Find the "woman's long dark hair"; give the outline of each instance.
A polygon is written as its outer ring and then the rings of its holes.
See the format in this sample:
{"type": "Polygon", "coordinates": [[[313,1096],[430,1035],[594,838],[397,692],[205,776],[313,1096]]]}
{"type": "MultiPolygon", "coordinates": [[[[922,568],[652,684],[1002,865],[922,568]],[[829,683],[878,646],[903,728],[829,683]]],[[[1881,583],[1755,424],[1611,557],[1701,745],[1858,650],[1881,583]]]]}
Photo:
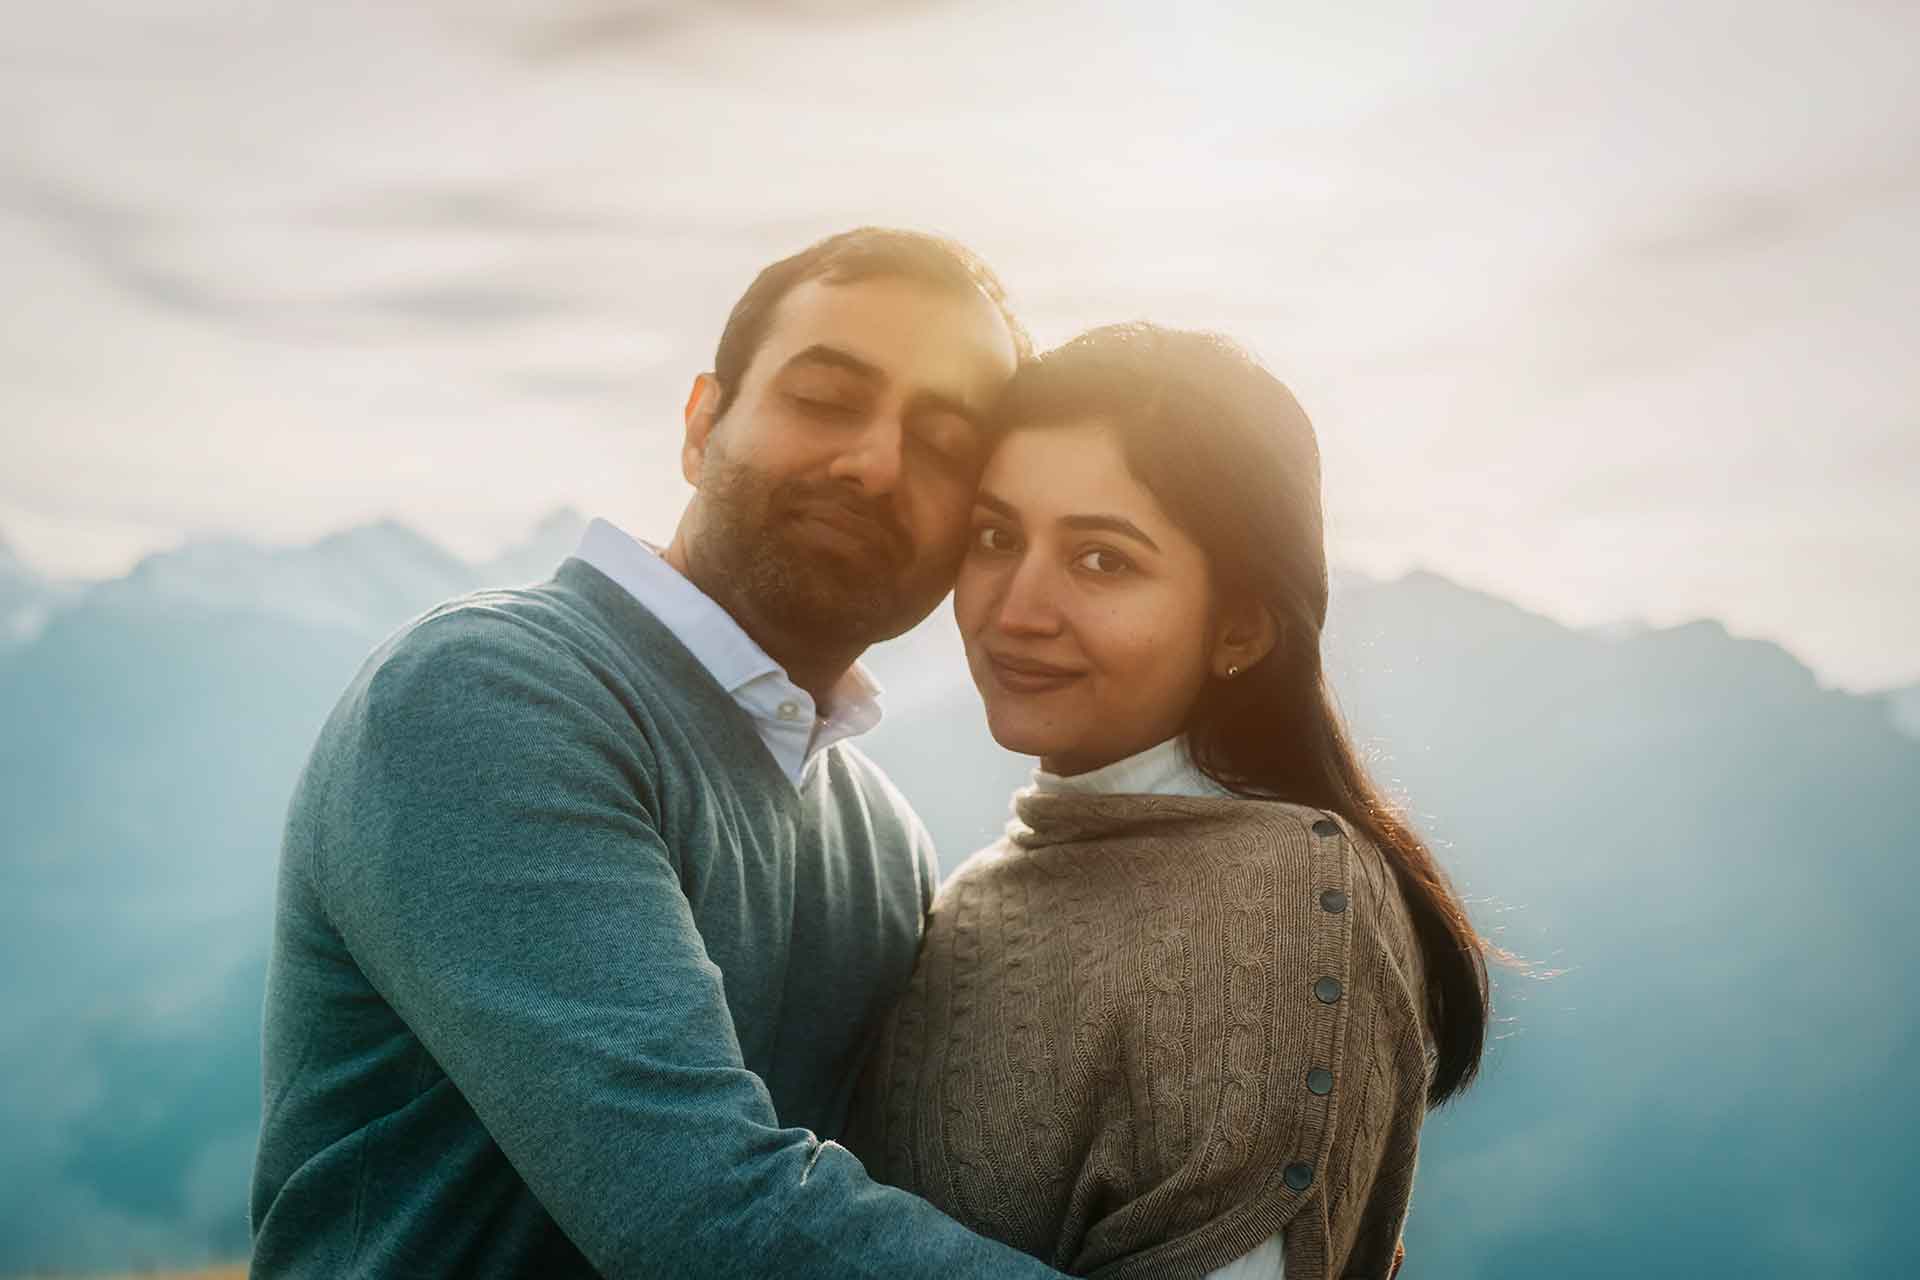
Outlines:
{"type": "Polygon", "coordinates": [[[1428,1103],[1438,1106],[1466,1088],[1477,1074],[1490,1020],[1485,944],[1429,848],[1375,786],[1346,734],[1324,675],[1320,643],[1328,599],[1318,447],[1312,426],[1290,391],[1236,344],[1216,335],[1127,323],[1093,330],[1021,367],[996,414],[999,430],[1098,420],[1115,430],[1131,472],[1206,553],[1218,601],[1258,601],[1277,622],[1280,638],[1268,656],[1231,681],[1211,680],[1190,715],[1186,731],[1194,761],[1214,780],[1242,796],[1279,799],[1337,812],[1366,833],[1385,853],[1405,896],[1426,963],[1428,1020],[1438,1057],[1428,1103]]]}

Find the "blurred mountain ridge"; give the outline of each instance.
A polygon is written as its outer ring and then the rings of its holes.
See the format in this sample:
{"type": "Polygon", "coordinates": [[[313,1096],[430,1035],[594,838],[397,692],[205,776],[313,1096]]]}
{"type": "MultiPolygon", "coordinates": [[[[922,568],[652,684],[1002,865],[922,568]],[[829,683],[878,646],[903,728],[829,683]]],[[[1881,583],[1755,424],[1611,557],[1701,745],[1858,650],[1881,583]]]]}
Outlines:
{"type": "Polygon", "coordinates": [[[275,548],[232,537],[201,539],[142,559],[125,577],[100,583],[87,594],[88,606],[127,609],[179,608],[262,613],[324,625],[388,628],[432,603],[487,586],[527,583],[548,574],[577,544],[584,520],[571,508],[559,508],[542,519],[523,540],[488,561],[469,563],[405,524],[391,519],[357,526],[296,547],[275,548]]]}
{"type": "MultiPolygon", "coordinates": [[[[1909,993],[1920,974],[1920,937],[1910,928],[1911,860],[1920,843],[1920,742],[1895,730],[1895,700],[1831,691],[1779,646],[1729,635],[1717,622],[1578,630],[1427,572],[1386,580],[1338,572],[1325,648],[1334,689],[1378,775],[1429,837],[1490,935],[1558,978],[1499,974],[1497,1036],[1481,1087],[1430,1123],[1408,1243],[1419,1275],[1523,1276],[1884,1274],[1904,1253],[1905,1207],[1920,1191],[1920,1171],[1903,1135],[1920,1131],[1920,1109],[1905,1081],[1920,1031],[1909,993]]],[[[28,639],[0,652],[0,993],[16,1016],[0,1067],[0,1272],[206,1261],[244,1252],[246,1178],[258,1108],[257,1020],[279,831],[289,792],[321,720],[369,651],[394,628],[450,595],[544,576],[574,548],[582,519],[560,510],[502,555],[472,565],[394,521],[358,527],[295,549],[213,539],[149,558],[124,578],[60,598],[28,639]]],[[[997,836],[1033,762],[999,751],[988,734],[946,609],[871,655],[889,717],[863,744],[916,804],[949,866],[997,836]]]]}
{"type": "Polygon", "coordinates": [[[1920,740],[1920,683],[1903,688],[1889,691],[1885,696],[1891,720],[1897,730],[1909,737],[1920,740]]]}
{"type": "Polygon", "coordinates": [[[24,645],[36,637],[54,613],[72,593],[72,587],[42,577],[18,555],[4,534],[0,530],[0,654],[24,645]]]}

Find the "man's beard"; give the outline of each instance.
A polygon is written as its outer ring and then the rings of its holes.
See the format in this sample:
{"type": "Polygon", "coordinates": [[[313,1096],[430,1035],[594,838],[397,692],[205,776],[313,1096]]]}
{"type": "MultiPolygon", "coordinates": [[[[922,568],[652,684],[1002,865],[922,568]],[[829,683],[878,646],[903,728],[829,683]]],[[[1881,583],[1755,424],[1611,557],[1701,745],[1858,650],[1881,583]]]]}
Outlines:
{"type": "Polygon", "coordinates": [[[699,557],[729,599],[738,600],[749,612],[791,634],[834,643],[873,643],[899,633],[919,618],[908,618],[905,577],[913,558],[912,541],[888,503],[861,497],[836,480],[775,480],[711,447],[704,462],[700,488],[706,515],[699,557]],[[814,512],[855,531],[851,536],[865,548],[838,553],[802,540],[799,524],[814,512]]]}

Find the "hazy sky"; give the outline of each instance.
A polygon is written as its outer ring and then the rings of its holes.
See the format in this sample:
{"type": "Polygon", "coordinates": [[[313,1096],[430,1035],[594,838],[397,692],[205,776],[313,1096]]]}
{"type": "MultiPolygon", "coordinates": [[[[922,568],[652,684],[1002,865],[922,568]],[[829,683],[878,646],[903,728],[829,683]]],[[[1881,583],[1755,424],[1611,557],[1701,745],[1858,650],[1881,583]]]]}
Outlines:
{"type": "Polygon", "coordinates": [[[562,501],[664,535],[684,498],[675,461],[680,402],[734,298],[760,264],[848,224],[886,221],[951,231],[995,262],[1043,343],[1107,320],[1142,317],[1230,331],[1294,386],[1322,433],[1335,561],[1379,573],[1421,564],[1575,623],[1710,616],[1789,645],[1829,681],[1857,688],[1920,680],[1920,412],[1914,408],[1920,110],[1912,73],[1920,6],[1884,3],[1132,3],[669,3],[640,0],[430,0],[324,5],[235,0],[9,5],[0,49],[0,531],[34,564],[65,575],[112,574],[145,552],[214,530],[285,542],[391,514],[470,554],[494,549],[562,501]]]}

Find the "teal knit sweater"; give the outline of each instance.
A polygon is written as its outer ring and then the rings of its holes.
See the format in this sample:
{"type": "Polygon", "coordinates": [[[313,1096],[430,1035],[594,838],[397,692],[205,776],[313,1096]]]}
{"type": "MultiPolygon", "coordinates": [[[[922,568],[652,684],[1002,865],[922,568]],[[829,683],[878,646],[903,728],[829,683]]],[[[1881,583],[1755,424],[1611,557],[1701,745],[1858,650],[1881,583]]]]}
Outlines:
{"type": "Polygon", "coordinates": [[[844,742],[820,753],[795,789],[761,743],[750,720],[662,624],[601,573],[573,559],[541,587],[471,596],[425,615],[373,655],[325,725],[294,796],[285,833],[264,1027],[264,1111],[251,1203],[256,1277],[1053,1276],[1028,1258],[969,1233],[915,1197],[873,1184],[838,1144],[868,1027],[908,981],[936,873],[926,834],[880,772],[844,742]]]}

